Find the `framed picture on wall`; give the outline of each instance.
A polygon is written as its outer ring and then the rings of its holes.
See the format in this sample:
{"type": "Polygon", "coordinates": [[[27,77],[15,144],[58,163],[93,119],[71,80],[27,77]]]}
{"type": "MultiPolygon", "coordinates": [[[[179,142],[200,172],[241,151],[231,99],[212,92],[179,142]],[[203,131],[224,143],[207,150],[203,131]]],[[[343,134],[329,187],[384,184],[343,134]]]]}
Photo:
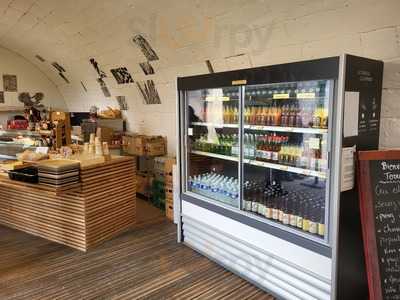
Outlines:
{"type": "Polygon", "coordinates": [[[4,74],[3,77],[3,83],[4,91],[7,92],[17,92],[17,76],[15,75],[4,74]]]}

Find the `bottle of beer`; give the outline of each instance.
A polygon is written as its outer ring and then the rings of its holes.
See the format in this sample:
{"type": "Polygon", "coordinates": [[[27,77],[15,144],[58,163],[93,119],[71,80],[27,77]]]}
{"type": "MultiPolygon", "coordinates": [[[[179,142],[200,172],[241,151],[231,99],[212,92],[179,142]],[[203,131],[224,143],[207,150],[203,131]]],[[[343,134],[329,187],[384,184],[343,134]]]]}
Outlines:
{"type": "Polygon", "coordinates": [[[272,202],[269,196],[269,191],[266,189],[264,192],[264,198],[266,206],[265,212],[265,216],[267,219],[271,219],[272,217],[272,213],[273,207],[272,202]]]}
{"type": "Polygon", "coordinates": [[[320,208],[319,220],[318,225],[318,235],[321,235],[319,236],[324,237],[325,233],[325,207],[322,205],[320,208]]]}
{"type": "Polygon", "coordinates": [[[303,227],[303,212],[304,200],[299,200],[298,205],[298,209],[297,213],[296,224],[297,228],[302,229],[303,227]]]}
{"type": "Polygon", "coordinates": [[[288,198],[286,195],[283,199],[283,208],[282,219],[282,223],[285,225],[289,225],[289,205],[288,198]]]}
{"type": "Polygon", "coordinates": [[[252,203],[251,212],[256,213],[258,213],[259,200],[258,197],[257,188],[255,185],[253,188],[253,192],[252,203]]]}
{"type": "Polygon", "coordinates": [[[278,199],[274,197],[272,193],[271,194],[271,201],[273,202],[272,215],[272,219],[276,221],[280,220],[279,219],[279,214],[278,199]]]}
{"type": "Polygon", "coordinates": [[[295,197],[291,197],[290,199],[289,214],[289,224],[294,227],[298,226],[297,225],[298,204],[298,202],[296,198],[295,197]]]}
{"type": "Polygon", "coordinates": [[[265,216],[266,208],[266,203],[264,197],[264,192],[262,187],[260,187],[259,190],[259,201],[258,210],[258,214],[262,216],[265,216]]]}
{"type": "Polygon", "coordinates": [[[318,225],[317,213],[317,208],[315,204],[310,207],[309,224],[309,232],[313,234],[317,234],[318,228],[317,229],[318,225]]]}
{"type": "Polygon", "coordinates": [[[309,230],[309,221],[310,223],[309,216],[309,205],[308,200],[305,200],[303,204],[303,223],[302,230],[308,232],[309,230]]]}

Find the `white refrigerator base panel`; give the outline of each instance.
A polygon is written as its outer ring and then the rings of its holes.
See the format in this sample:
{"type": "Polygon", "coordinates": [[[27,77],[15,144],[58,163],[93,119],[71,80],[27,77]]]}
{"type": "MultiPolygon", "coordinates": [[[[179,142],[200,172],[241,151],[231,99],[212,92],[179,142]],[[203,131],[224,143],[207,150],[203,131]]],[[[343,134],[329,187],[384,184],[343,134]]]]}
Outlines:
{"type": "Polygon", "coordinates": [[[288,299],[330,299],[331,289],[331,259],[295,245],[200,207],[182,200],[182,215],[184,240],[186,244],[219,263],[230,270],[281,298],[288,299]]]}

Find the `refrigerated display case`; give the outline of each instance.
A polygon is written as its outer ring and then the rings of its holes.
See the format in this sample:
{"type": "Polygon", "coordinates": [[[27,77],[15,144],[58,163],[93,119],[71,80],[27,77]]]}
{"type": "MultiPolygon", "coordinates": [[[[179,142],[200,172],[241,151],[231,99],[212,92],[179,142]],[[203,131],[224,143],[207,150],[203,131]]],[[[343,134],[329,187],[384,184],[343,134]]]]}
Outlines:
{"type": "Polygon", "coordinates": [[[383,62],[345,55],[344,56],[280,65],[182,78],[178,78],[181,194],[181,238],[185,243],[279,297],[290,299],[328,299],[332,297],[365,296],[366,286],[357,198],[355,188],[341,192],[341,157],[342,147],[356,146],[357,150],[377,149],[379,139],[379,120],[383,62]],[[354,116],[358,133],[352,136],[342,135],[343,127],[355,124],[343,124],[343,113],[356,105],[360,116],[354,116]],[[358,95],[357,104],[345,100],[347,90],[358,95]],[[348,270],[354,267],[359,273],[351,277],[353,286],[349,289],[348,270]],[[339,236],[339,224],[343,224],[341,230],[339,236]],[[348,211],[340,212],[346,206],[348,211]]]}
{"type": "Polygon", "coordinates": [[[31,150],[35,150],[37,146],[41,146],[41,137],[39,133],[27,130],[0,130],[0,159],[16,159],[16,155],[23,152],[23,151],[28,149],[31,150]]]}

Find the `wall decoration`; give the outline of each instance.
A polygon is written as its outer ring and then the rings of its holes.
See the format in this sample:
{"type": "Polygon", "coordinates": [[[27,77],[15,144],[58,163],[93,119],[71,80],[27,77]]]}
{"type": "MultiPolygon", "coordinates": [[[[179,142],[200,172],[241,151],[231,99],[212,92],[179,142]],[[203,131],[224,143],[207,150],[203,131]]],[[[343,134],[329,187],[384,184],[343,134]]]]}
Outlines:
{"type": "Polygon", "coordinates": [[[117,102],[118,100],[119,107],[121,111],[125,111],[128,110],[128,106],[126,101],[126,97],[124,96],[116,96],[117,102]]]}
{"type": "Polygon", "coordinates": [[[3,83],[4,91],[7,92],[17,92],[17,77],[16,75],[12,75],[4,74],[3,77],[3,83]]]}
{"type": "Polygon", "coordinates": [[[143,54],[144,54],[148,61],[152,61],[157,60],[159,59],[157,55],[148,42],[142,35],[138,34],[133,37],[133,41],[141,50],[143,54]]]}
{"type": "Polygon", "coordinates": [[[0,91],[0,103],[5,103],[4,95],[4,91],[0,91]]]}
{"type": "Polygon", "coordinates": [[[209,71],[209,73],[214,73],[214,70],[210,60],[206,60],[206,64],[209,71]]]}
{"type": "Polygon", "coordinates": [[[106,78],[107,76],[105,72],[101,70],[97,62],[93,57],[92,59],[91,57],[90,62],[95,70],[101,79],[102,78],[106,78]]]}
{"type": "Polygon", "coordinates": [[[98,78],[97,81],[98,82],[103,93],[105,97],[111,97],[111,94],[107,86],[106,85],[106,84],[102,78],[98,78]]]}
{"type": "Polygon", "coordinates": [[[59,72],[62,73],[62,72],[66,72],[66,71],[61,65],[56,62],[54,62],[50,64],[59,72]]]}
{"type": "Polygon", "coordinates": [[[44,96],[44,94],[40,92],[36,93],[32,96],[29,95],[31,94],[27,92],[23,92],[19,94],[18,99],[20,102],[24,104],[24,107],[30,108],[34,108],[40,111],[44,110],[45,108],[45,106],[40,102],[43,100],[44,96]]]}
{"type": "Polygon", "coordinates": [[[147,80],[146,82],[136,83],[139,90],[143,97],[145,105],[146,104],[161,104],[161,100],[160,100],[158,92],[153,81],[154,80],[147,80]]]}
{"type": "Polygon", "coordinates": [[[139,64],[145,74],[145,75],[149,75],[154,74],[154,70],[150,63],[148,62],[144,62],[139,64]]]}
{"type": "Polygon", "coordinates": [[[132,83],[134,82],[132,77],[130,73],[128,71],[126,67],[122,67],[118,68],[110,70],[116,80],[118,84],[123,84],[132,83]]]}
{"type": "Polygon", "coordinates": [[[63,72],[60,72],[58,73],[61,78],[67,83],[69,84],[70,83],[69,79],[65,76],[63,72]]]}
{"type": "Polygon", "coordinates": [[[111,97],[111,94],[106,84],[103,79],[107,77],[106,73],[102,70],[100,69],[99,65],[95,59],[94,58],[90,58],[90,60],[89,60],[91,64],[97,73],[99,77],[97,78],[97,82],[98,82],[103,93],[105,97],[111,97]]]}
{"type": "Polygon", "coordinates": [[[56,62],[51,63],[51,65],[58,71],[58,75],[68,84],[70,83],[69,79],[66,77],[64,73],[66,72],[66,71],[63,66],[62,66],[58,63],[56,62]]]}
{"type": "Polygon", "coordinates": [[[82,82],[84,81],[80,81],[82,87],[85,92],[87,92],[87,89],[84,83],[82,82]]]}
{"type": "Polygon", "coordinates": [[[43,57],[39,55],[35,55],[35,56],[39,61],[44,62],[46,61],[43,57]]]}

